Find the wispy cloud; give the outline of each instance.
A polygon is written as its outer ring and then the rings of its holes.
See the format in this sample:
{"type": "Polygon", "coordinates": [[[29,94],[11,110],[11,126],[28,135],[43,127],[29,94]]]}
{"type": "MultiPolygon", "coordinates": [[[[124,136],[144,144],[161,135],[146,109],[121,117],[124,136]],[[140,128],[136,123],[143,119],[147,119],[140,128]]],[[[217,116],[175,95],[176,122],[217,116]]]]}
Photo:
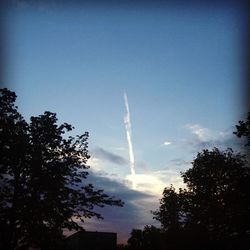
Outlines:
{"type": "Polygon", "coordinates": [[[186,126],[192,133],[192,134],[196,135],[199,140],[202,141],[207,142],[205,141],[210,141],[215,139],[213,135],[212,136],[212,132],[207,128],[205,128],[201,126],[198,124],[187,124],[186,126]]]}
{"type": "Polygon", "coordinates": [[[218,147],[225,149],[226,147],[238,148],[241,144],[238,138],[234,135],[233,134],[234,128],[232,127],[227,129],[223,131],[213,131],[198,124],[188,124],[185,126],[194,136],[194,137],[188,140],[184,141],[186,145],[190,145],[196,150],[200,150],[205,148],[218,147]]]}
{"type": "Polygon", "coordinates": [[[91,155],[93,155],[94,159],[99,159],[106,160],[115,164],[120,165],[127,165],[129,164],[128,160],[121,156],[110,152],[100,147],[98,147],[90,151],[91,155]]]}

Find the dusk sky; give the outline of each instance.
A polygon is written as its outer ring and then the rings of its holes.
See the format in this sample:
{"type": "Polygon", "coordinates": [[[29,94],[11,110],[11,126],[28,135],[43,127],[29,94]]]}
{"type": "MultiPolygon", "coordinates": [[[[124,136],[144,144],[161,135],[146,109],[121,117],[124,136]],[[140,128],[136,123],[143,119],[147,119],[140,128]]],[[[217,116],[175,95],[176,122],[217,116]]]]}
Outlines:
{"type": "Polygon", "coordinates": [[[217,146],[221,148],[236,147],[237,141],[232,133],[236,123],[247,115],[243,107],[243,62],[244,51],[243,44],[245,28],[244,12],[241,7],[233,2],[216,4],[173,4],[162,1],[133,3],[132,1],[90,2],[63,4],[58,1],[12,1],[4,16],[4,22],[6,31],[5,44],[5,81],[3,85],[16,92],[19,110],[27,120],[32,116],[40,115],[46,110],[57,113],[59,123],[67,122],[75,126],[72,136],[89,131],[90,174],[88,181],[125,202],[125,206],[121,208],[114,207],[100,210],[105,219],[101,221],[90,220],[85,223],[85,229],[93,231],[107,231],[118,232],[118,242],[125,242],[132,228],[142,228],[147,224],[159,225],[152,217],[150,211],[158,208],[163,188],[172,184],[177,188],[184,186],[179,172],[190,168],[195,155],[204,148],[217,146]],[[135,173],[131,173],[131,152],[135,158],[134,169],[135,173]],[[128,125],[132,128],[127,139],[128,125]],[[129,148],[129,139],[133,148],[129,148]]]}

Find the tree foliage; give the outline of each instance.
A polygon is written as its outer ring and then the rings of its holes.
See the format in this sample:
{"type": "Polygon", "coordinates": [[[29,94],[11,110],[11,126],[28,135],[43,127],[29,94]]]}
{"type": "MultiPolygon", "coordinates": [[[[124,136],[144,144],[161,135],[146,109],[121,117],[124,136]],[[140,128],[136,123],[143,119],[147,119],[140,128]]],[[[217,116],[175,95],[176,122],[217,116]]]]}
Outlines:
{"type": "Polygon", "coordinates": [[[246,121],[239,121],[238,125],[236,125],[236,130],[238,130],[234,132],[238,137],[242,137],[246,139],[246,143],[245,146],[250,146],[250,112],[248,112],[248,115],[246,121]]]}
{"type": "Polygon", "coordinates": [[[128,249],[135,250],[144,250],[159,249],[160,244],[162,243],[161,234],[161,230],[151,225],[146,225],[143,230],[139,229],[133,229],[131,232],[130,237],[128,240],[128,249]]]}
{"type": "Polygon", "coordinates": [[[187,224],[201,228],[213,239],[222,238],[228,238],[244,234],[250,229],[250,219],[249,215],[250,209],[250,198],[248,190],[250,173],[249,168],[245,165],[245,161],[242,155],[233,153],[231,149],[224,151],[215,148],[212,150],[204,150],[200,153],[198,153],[196,158],[193,163],[193,167],[182,174],[183,179],[187,186],[188,190],[181,192],[183,208],[182,208],[187,215],[187,224]]]}
{"type": "Polygon", "coordinates": [[[179,228],[181,223],[180,203],[178,194],[175,190],[175,189],[172,184],[170,187],[166,187],[163,192],[163,196],[160,200],[160,205],[159,210],[154,211],[151,213],[155,216],[153,218],[161,222],[162,228],[165,231],[171,230],[175,230],[179,228]]]}
{"type": "Polygon", "coordinates": [[[74,137],[66,137],[66,133],[71,131],[73,127],[66,123],[58,125],[55,113],[47,112],[37,117],[31,117],[30,123],[27,123],[18,111],[15,105],[16,94],[6,89],[0,89],[0,96],[0,183],[1,187],[0,194],[0,236],[5,249],[36,247],[43,249],[55,249],[56,244],[63,238],[62,229],[77,230],[83,229],[76,221],[84,222],[84,218],[89,218],[93,217],[102,218],[102,216],[94,210],[95,206],[115,205],[122,206],[122,202],[105,194],[103,190],[96,190],[92,184],[86,184],[88,166],[86,164],[89,158],[88,151],[88,133],[74,137]]]}

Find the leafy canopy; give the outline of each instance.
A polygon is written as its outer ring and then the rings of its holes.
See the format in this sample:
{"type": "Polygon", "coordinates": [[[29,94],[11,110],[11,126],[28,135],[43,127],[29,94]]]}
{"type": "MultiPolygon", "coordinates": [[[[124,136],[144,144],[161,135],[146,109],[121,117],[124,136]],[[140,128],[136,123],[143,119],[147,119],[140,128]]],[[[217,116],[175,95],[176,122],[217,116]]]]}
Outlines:
{"type": "Polygon", "coordinates": [[[84,222],[84,218],[98,217],[99,219],[103,217],[93,209],[97,206],[102,207],[108,205],[122,206],[123,202],[108,196],[103,190],[98,190],[91,184],[86,183],[88,166],[86,164],[89,158],[88,151],[88,132],[75,137],[65,135],[74,128],[69,124],[65,123],[58,125],[56,114],[47,111],[42,115],[30,118],[30,123],[26,122],[15,106],[16,94],[6,89],[0,89],[0,187],[0,235],[3,240],[3,244],[6,249],[13,249],[19,247],[38,247],[44,249],[54,249],[56,244],[63,238],[63,229],[78,230],[83,228],[77,221],[84,222]]]}

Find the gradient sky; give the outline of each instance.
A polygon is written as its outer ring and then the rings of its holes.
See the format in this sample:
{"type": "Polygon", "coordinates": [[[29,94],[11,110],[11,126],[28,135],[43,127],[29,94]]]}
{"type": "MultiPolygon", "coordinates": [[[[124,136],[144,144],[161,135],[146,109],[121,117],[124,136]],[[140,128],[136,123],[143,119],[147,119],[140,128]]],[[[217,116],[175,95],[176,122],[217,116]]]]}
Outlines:
{"type": "Polygon", "coordinates": [[[6,30],[5,43],[5,85],[18,94],[17,106],[26,119],[41,114],[46,110],[57,113],[60,122],[70,122],[75,128],[73,134],[80,134],[86,131],[90,132],[89,147],[91,158],[89,163],[91,171],[89,181],[106,190],[110,194],[123,199],[126,204],[124,208],[112,208],[102,210],[105,220],[100,222],[93,220],[86,222],[85,226],[87,230],[110,231],[118,232],[118,242],[125,242],[132,228],[142,228],[147,224],[159,225],[153,220],[150,211],[156,209],[159,205],[158,201],[164,188],[172,183],[178,188],[183,185],[179,173],[190,167],[190,163],[201,148],[216,146],[223,148],[235,144],[232,132],[237,121],[246,117],[242,105],[242,85],[244,18],[241,6],[234,4],[199,5],[194,3],[189,5],[167,4],[161,1],[142,4],[122,1],[103,3],[61,4],[57,2],[13,1],[3,17],[6,30]],[[124,100],[125,91],[128,97],[135,162],[136,191],[132,189],[127,138],[123,119],[126,112],[124,100]]]}

